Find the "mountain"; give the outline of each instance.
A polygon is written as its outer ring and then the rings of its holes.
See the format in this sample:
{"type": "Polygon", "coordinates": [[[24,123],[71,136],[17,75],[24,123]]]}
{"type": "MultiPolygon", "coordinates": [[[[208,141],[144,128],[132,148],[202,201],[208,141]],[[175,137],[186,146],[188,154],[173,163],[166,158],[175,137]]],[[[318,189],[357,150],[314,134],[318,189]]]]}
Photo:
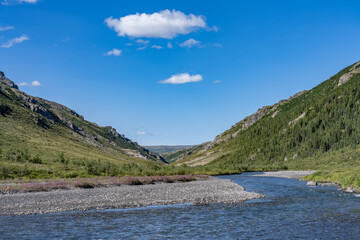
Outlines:
{"type": "Polygon", "coordinates": [[[122,171],[119,164],[128,170],[131,166],[167,163],[161,156],[146,149],[133,142],[110,126],[102,127],[94,123],[85,120],[83,116],[72,110],[60,104],[37,97],[31,96],[19,90],[17,85],[6,77],[4,73],[0,71],[0,178],[30,175],[36,176],[66,176],[110,174],[111,170],[116,175],[122,171]],[[115,173],[115,169],[120,172],[115,173]]]}
{"type": "MultiPolygon", "coordinates": [[[[183,147],[176,150],[160,153],[161,156],[169,163],[177,162],[178,161],[193,153],[195,151],[199,149],[204,145],[200,144],[201,145],[193,145],[181,146],[183,147]]],[[[169,150],[171,149],[170,147],[169,150]]]]}
{"type": "Polygon", "coordinates": [[[157,145],[153,146],[145,146],[143,147],[153,152],[160,153],[158,154],[173,152],[179,150],[181,150],[193,147],[195,145],[157,145]]]}
{"type": "Polygon", "coordinates": [[[337,169],[357,169],[360,174],[360,149],[360,61],[344,69],[312,89],[307,91],[301,91],[288,99],[280,101],[273,105],[263,107],[251,116],[247,117],[216,137],[212,142],[206,143],[197,150],[182,158],[176,165],[205,166],[210,169],[218,169],[232,173],[248,170],[295,169],[322,169],[326,170],[337,169]]]}

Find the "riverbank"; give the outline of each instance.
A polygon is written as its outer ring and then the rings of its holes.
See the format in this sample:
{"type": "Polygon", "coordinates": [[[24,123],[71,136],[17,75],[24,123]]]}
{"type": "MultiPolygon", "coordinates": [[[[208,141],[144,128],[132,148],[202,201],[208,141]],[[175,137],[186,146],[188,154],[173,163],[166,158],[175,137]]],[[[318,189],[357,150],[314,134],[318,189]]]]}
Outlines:
{"type": "Polygon", "coordinates": [[[352,169],[342,169],[327,171],[318,171],[308,176],[307,176],[302,180],[308,181],[315,185],[319,184],[320,185],[327,185],[329,184],[338,186],[340,190],[342,190],[348,193],[355,193],[360,194],[360,168],[354,168],[352,169]]]}
{"type": "Polygon", "coordinates": [[[317,171],[311,170],[307,170],[305,171],[272,171],[262,172],[252,176],[270,177],[288,178],[297,179],[302,179],[302,178],[310,175],[316,172],[317,171]]]}
{"type": "MultiPolygon", "coordinates": [[[[308,182],[307,185],[314,186],[314,185],[337,186],[341,190],[348,193],[353,193],[360,194],[360,187],[351,186],[350,182],[341,181],[342,178],[338,177],[336,178],[332,177],[337,175],[329,171],[325,172],[321,171],[308,170],[306,171],[276,171],[262,172],[252,176],[266,177],[270,177],[289,178],[303,180],[308,182]],[[343,182],[343,184],[340,183],[343,182]]],[[[348,179],[355,178],[348,174],[348,179]]]]}
{"type": "Polygon", "coordinates": [[[0,215],[17,215],[38,214],[71,211],[79,211],[109,209],[118,209],[142,207],[153,205],[162,205],[188,203],[199,205],[218,202],[221,203],[234,203],[264,197],[264,195],[251,192],[246,192],[244,188],[228,180],[211,177],[205,180],[200,180],[191,182],[175,183],[164,183],[148,185],[132,186],[122,186],[102,187],[90,189],[82,189],[78,188],[69,190],[59,190],[47,192],[17,193],[0,195],[0,215]]]}

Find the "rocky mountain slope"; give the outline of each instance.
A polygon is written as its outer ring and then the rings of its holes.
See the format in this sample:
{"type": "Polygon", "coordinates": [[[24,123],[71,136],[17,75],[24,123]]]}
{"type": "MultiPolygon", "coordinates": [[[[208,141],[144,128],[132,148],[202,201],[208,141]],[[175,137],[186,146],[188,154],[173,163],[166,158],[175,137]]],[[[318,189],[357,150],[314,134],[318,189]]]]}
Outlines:
{"type": "Polygon", "coordinates": [[[212,168],[227,169],[232,172],[250,169],[251,170],[291,168],[304,169],[326,169],[346,166],[350,168],[359,166],[360,152],[360,62],[356,62],[309,91],[302,91],[287,99],[270,106],[266,106],[260,109],[254,114],[237,123],[228,130],[218,136],[211,142],[205,144],[197,150],[182,158],[176,165],[186,164],[190,166],[197,166],[204,165],[212,168]]]}
{"type": "Polygon", "coordinates": [[[85,159],[88,160],[110,162],[115,164],[122,163],[128,163],[145,164],[149,162],[155,162],[164,163],[166,162],[159,154],[151,152],[128,139],[124,135],[120,134],[112,127],[101,127],[94,123],[85,120],[84,117],[72,110],[60,104],[37,97],[31,96],[19,90],[17,85],[7,78],[3,72],[0,72],[0,163],[8,165],[24,165],[23,162],[27,163],[30,168],[32,165],[31,160],[37,155],[43,163],[35,168],[43,168],[46,172],[49,168],[44,166],[54,164],[59,158],[61,162],[63,159],[78,161],[85,159]]]}

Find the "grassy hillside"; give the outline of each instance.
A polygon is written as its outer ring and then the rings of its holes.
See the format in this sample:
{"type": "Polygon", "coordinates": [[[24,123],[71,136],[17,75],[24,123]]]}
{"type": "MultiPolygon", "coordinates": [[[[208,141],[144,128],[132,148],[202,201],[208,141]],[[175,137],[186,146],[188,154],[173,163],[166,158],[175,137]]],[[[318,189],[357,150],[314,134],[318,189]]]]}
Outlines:
{"type": "Polygon", "coordinates": [[[183,159],[187,156],[191,154],[199,149],[203,146],[203,144],[199,144],[201,145],[189,146],[186,148],[173,151],[160,154],[168,163],[173,163],[183,159]]]}
{"type": "MultiPolygon", "coordinates": [[[[215,138],[213,142],[207,144],[197,151],[186,157],[180,163],[192,166],[205,165],[214,169],[226,170],[230,172],[235,172],[247,170],[296,169],[317,169],[329,171],[339,171],[343,172],[352,171],[352,180],[345,182],[357,185],[360,184],[360,96],[360,61],[344,69],[334,76],[309,91],[302,92],[286,100],[281,101],[275,105],[263,107],[255,114],[246,118],[215,138]]],[[[332,172],[327,172],[329,177],[332,172]]]]}
{"type": "Polygon", "coordinates": [[[30,96],[18,90],[17,86],[0,72],[0,179],[18,177],[27,177],[31,178],[44,177],[69,177],[103,175],[120,175],[131,174],[137,171],[144,171],[138,169],[156,168],[164,163],[164,159],[157,154],[151,152],[119,134],[111,127],[102,127],[87,121],[73,110],[59,104],[39,98],[30,96]]]}

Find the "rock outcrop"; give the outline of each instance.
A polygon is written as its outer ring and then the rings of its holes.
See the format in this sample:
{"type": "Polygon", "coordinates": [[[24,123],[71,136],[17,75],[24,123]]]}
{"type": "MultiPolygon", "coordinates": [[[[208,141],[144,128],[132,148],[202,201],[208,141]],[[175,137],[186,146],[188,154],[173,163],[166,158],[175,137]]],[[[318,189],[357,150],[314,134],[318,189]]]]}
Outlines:
{"type": "Polygon", "coordinates": [[[343,84],[347,82],[356,74],[360,74],[360,62],[357,62],[355,65],[350,68],[349,72],[346,73],[339,78],[339,81],[337,86],[341,86],[343,84]]]}
{"type": "Polygon", "coordinates": [[[18,89],[18,87],[14,82],[7,78],[6,77],[4,73],[5,72],[0,71],[0,82],[1,82],[8,86],[8,87],[18,89]]]}
{"type": "Polygon", "coordinates": [[[255,113],[249,116],[232,126],[232,128],[240,127],[239,129],[230,135],[225,133],[219,134],[221,135],[216,136],[214,140],[205,144],[203,148],[198,153],[202,153],[212,148],[217,144],[221,142],[230,140],[231,138],[235,138],[239,132],[246,130],[254,124],[265,116],[272,113],[271,117],[274,118],[278,115],[280,111],[279,111],[278,107],[293,99],[298,97],[307,92],[307,90],[303,90],[291,96],[287,99],[280,100],[279,102],[273,105],[269,106],[265,106],[261,108],[255,113]]]}

